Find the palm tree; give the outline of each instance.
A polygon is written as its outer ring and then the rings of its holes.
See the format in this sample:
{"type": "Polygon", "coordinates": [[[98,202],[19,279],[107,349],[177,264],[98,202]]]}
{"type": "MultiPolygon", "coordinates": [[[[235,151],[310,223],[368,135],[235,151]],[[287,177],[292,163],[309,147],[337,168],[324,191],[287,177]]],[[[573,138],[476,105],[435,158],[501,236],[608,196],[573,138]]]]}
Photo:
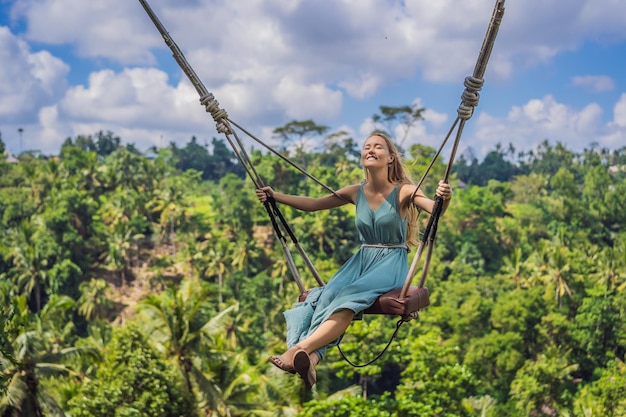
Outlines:
{"type": "Polygon", "coordinates": [[[541,263],[539,271],[541,280],[549,287],[554,288],[555,298],[559,308],[562,307],[562,299],[565,294],[572,296],[572,292],[567,281],[567,277],[571,269],[569,261],[571,256],[571,252],[563,242],[561,237],[547,243],[543,242],[538,249],[539,255],[539,259],[541,259],[541,263]]]}
{"type": "Polygon", "coordinates": [[[204,263],[206,276],[217,276],[218,290],[218,302],[221,307],[223,301],[223,297],[224,277],[229,271],[231,269],[228,255],[226,241],[221,239],[214,244],[207,245],[207,253],[204,259],[204,263]]]}
{"type": "Polygon", "coordinates": [[[142,223],[143,218],[138,212],[139,200],[139,195],[135,192],[128,193],[125,189],[118,188],[109,198],[103,198],[103,202],[98,213],[107,229],[107,233],[106,237],[108,249],[105,255],[105,260],[109,269],[118,273],[123,286],[126,281],[126,274],[131,263],[132,255],[137,252],[136,242],[145,237],[138,229],[142,223]]]}
{"type": "Polygon", "coordinates": [[[21,293],[34,298],[34,307],[35,311],[41,310],[42,304],[42,294],[45,293],[48,283],[48,261],[47,257],[43,252],[38,243],[41,238],[41,234],[37,226],[30,221],[24,220],[15,228],[9,229],[6,236],[7,241],[6,246],[8,249],[7,258],[12,260],[13,268],[4,274],[15,282],[21,293]]]}
{"type": "Polygon", "coordinates": [[[247,275],[250,269],[251,262],[259,256],[256,249],[256,243],[242,236],[241,238],[230,247],[232,255],[232,265],[235,271],[242,272],[247,275]]]}
{"type": "Polygon", "coordinates": [[[37,314],[30,313],[24,295],[14,299],[12,306],[16,313],[13,320],[9,324],[12,328],[10,344],[11,352],[2,352],[0,363],[4,375],[8,376],[6,391],[0,399],[0,416],[61,416],[65,415],[53,398],[42,386],[41,380],[48,375],[72,375],[78,377],[79,375],[68,363],[72,358],[90,356],[94,358],[98,355],[93,349],[65,346],[62,328],[66,312],[74,306],[71,298],[64,296],[53,296],[41,311],[37,314]]]}
{"type": "Polygon", "coordinates": [[[62,188],[64,183],[67,179],[63,172],[61,165],[58,161],[54,159],[39,162],[35,167],[36,168],[34,181],[38,190],[37,194],[40,200],[44,201],[51,197],[58,195],[62,188]]]}
{"type": "Polygon", "coordinates": [[[319,254],[326,255],[326,253],[331,253],[335,250],[337,241],[333,234],[327,232],[336,226],[339,222],[335,211],[327,210],[325,211],[316,213],[314,216],[299,217],[293,220],[294,227],[298,230],[306,230],[312,242],[315,242],[315,248],[319,254]]]}
{"type": "Polygon", "coordinates": [[[110,297],[110,288],[107,282],[102,279],[92,279],[89,281],[80,283],[81,296],[79,300],[78,313],[84,316],[87,321],[98,318],[106,318],[113,308],[114,304],[110,297]]]}
{"type": "Polygon", "coordinates": [[[626,288],[626,280],[620,282],[626,274],[626,243],[622,241],[617,241],[614,246],[606,247],[594,255],[593,259],[596,263],[598,267],[598,283],[604,286],[607,292],[620,291],[626,288]]]}
{"type": "Polygon", "coordinates": [[[35,206],[40,207],[43,201],[42,190],[42,185],[40,181],[40,166],[42,162],[32,158],[28,158],[20,163],[20,168],[22,171],[23,186],[31,191],[31,195],[35,204],[35,206]]]}
{"type": "Polygon", "coordinates": [[[618,254],[618,267],[620,272],[620,276],[622,281],[617,287],[617,291],[623,291],[626,287],[626,242],[622,241],[618,242],[616,247],[618,254]]]}
{"type": "Polygon", "coordinates": [[[214,346],[219,334],[224,332],[224,323],[228,316],[237,309],[237,305],[232,305],[213,316],[211,305],[207,302],[208,294],[206,287],[196,280],[185,279],[178,288],[170,287],[159,295],[152,295],[138,305],[139,312],[143,318],[142,322],[147,333],[158,349],[171,358],[184,380],[186,391],[194,393],[200,402],[206,402],[215,411],[220,405],[219,397],[224,388],[217,384],[215,373],[207,363],[212,357],[219,356],[221,361],[230,359],[225,351],[215,350],[214,346]]]}
{"type": "Polygon", "coordinates": [[[226,339],[221,337],[216,340],[213,354],[209,356],[208,364],[212,378],[211,383],[219,389],[213,391],[211,396],[200,403],[202,409],[209,411],[208,415],[215,415],[219,417],[229,417],[245,415],[269,415],[267,402],[258,395],[259,383],[263,379],[258,369],[248,363],[245,352],[230,352],[225,344],[226,339]]]}
{"type": "Polygon", "coordinates": [[[227,239],[219,238],[209,235],[207,239],[199,242],[194,239],[188,239],[185,247],[187,260],[198,278],[212,282],[217,281],[218,291],[218,306],[223,304],[223,292],[224,277],[230,272],[231,268],[230,257],[228,253],[229,243],[227,239]]]}
{"type": "Polygon", "coordinates": [[[522,250],[520,246],[516,246],[513,252],[509,256],[504,258],[503,271],[512,277],[515,283],[517,288],[520,288],[526,279],[523,277],[526,273],[525,261],[522,258],[522,250]]]}
{"type": "Polygon", "coordinates": [[[281,250],[275,250],[270,253],[270,257],[269,276],[278,280],[278,286],[276,292],[279,294],[283,294],[285,285],[288,280],[292,277],[287,258],[286,257],[281,250]]]}
{"type": "Polygon", "coordinates": [[[72,177],[72,183],[76,184],[77,189],[93,192],[102,185],[100,179],[101,173],[99,170],[101,163],[96,152],[83,150],[75,147],[71,147],[63,151],[61,166],[67,177],[72,177]]]}
{"type": "Polygon", "coordinates": [[[186,185],[184,177],[177,176],[175,177],[169,177],[157,185],[153,195],[153,199],[147,204],[150,211],[158,216],[158,226],[160,230],[160,237],[161,241],[167,241],[174,247],[174,239],[176,227],[186,215],[185,207],[189,205],[186,201],[186,185]]]}
{"type": "Polygon", "coordinates": [[[107,240],[108,246],[108,252],[106,258],[109,268],[119,274],[122,287],[127,281],[127,274],[131,256],[135,247],[134,242],[144,237],[144,234],[134,233],[127,223],[121,222],[115,230],[109,236],[107,240]]]}
{"type": "Polygon", "coordinates": [[[557,347],[550,347],[538,355],[536,359],[528,359],[517,372],[515,378],[511,384],[511,403],[521,415],[562,415],[560,411],[563,406],[563,399],[567,396],[566,392],[574,385],[573,375],[578,369],[578,364],[571,364],[569,358],[570,352],[557,347]]]}

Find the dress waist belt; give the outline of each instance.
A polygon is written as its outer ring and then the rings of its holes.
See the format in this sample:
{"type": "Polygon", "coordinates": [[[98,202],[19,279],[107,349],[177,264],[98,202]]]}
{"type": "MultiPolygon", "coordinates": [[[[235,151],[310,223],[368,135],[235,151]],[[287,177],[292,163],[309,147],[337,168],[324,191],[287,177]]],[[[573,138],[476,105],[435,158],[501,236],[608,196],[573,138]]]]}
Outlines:
{"type": "Polygon", "coordinates": [[[410,250],[407,244],[371,244],[363,243],[362,242],[361,247],[371,248],[375,248],[396,249],[403,249],[409,252],[410,250]]]}

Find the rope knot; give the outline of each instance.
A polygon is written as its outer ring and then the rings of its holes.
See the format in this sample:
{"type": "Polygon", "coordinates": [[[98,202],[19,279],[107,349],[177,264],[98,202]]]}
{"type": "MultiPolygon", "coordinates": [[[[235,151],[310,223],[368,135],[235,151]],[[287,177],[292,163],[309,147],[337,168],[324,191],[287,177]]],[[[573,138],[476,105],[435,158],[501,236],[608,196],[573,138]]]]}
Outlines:
{"type": "Polygon", "coordinates": [[[484,83],[484,80],[471,76],[465,77],[464,86],[466,87],[461,97],[462,101],[457,111],[458,114],[461,119],[467,120],[472,117],[474,109],[478,104],[480,96],[478,92],[480,91],[484,83]]]}
{"type": "Polygon", "coordinates": [[[217,131],[221,133],[228,134],[233,133],[227,121],[228,117],[227,112],[219,107],[219,103],[215,98],[212,93],[208,93],[208,94],[200,98],[200,103],[205,106],[206,112],[210,113],[213,119],[216,123],[217,131]]]}

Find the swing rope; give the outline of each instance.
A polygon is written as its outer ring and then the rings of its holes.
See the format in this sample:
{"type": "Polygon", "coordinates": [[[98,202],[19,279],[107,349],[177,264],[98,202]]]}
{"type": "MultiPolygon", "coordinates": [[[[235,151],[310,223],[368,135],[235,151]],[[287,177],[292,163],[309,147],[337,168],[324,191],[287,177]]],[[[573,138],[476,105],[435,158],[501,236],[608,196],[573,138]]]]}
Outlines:
{"type": "MultiPolygon", "coordinates": [[[[498,0],[495,5],[483,44],[472,76],[466,77],[464,83],[465,89],[461,96],[461,102],[457,110],[457,117],[436,153],[417,184],[416,192],[420,188],[435,162],[457,126],[458,128],[444,177],[443,181],[447,182],[449,177],[465,124],[473,115],[475,107],[479,104],[479,93],[484,83],[483,77],[504,12],[504,0],[498,0]]],[[[403,301],[407,295],[425,246],[427,248],[426,258],[424,262],[418,288],[426,290],[425,285],[434,247],[438,224],[443,208],[443,201],[442,197],[436,197],[434,207],[423,235],[419,243],[405,282],[398,298],[403,301]]],[[[363,364],[356,364],[349,359],[338,344],[337,347],[342,358],[350,365],[357,368],[365,367],[375,362],[386,352],[397,335],[402,324],[418,317],[419,310],[406,312],[396,323],[396,328],[386,345],[374,358],[363,364]]]]}
{"type": "MultiPolygon", "coordinates": [[[[211,116],[216,124],[217,131],[224,134],[238,159],[253,182],[256,188],[263,188],[264,184],[252,162],[233,126],[337,197],[345,201],[346,199],[319,180],[230,119],[226,111],[222,109],[213,94],[209,92],[188,62],[179,48],[148,4],[146,0],[138,0],[162,36],[167,46],[171,49],[173,56],[200,96],[200,103],[211,116]]],[[[465,123],[472,117],[480,97],[479,93],[484,83],[483,78],[504,12],[504,0],[496,0],[490,22],[472,76],[466,77],[464,83],[465,89],[461,96],[461,102],[457,110],[457,116],[446,136],[417,184],[416,192],[422,185],[455,129],[457,130],[443,181],[448,182],[465,123]]],[[[419,243],[404,284],[396,300],[403,304],[411,288],[411,284],[425,248],[426,253],[418,288],[425,291],[415,295],[419,300],[416,308],[409,310],[410,302],[405,305],[402,317],[398,322],[394,333],[386,347],[375,359],[364,365],[356,365],[349,361],[340,350],[343,357],[352,365],[356,367],[367,366],[382,356],[397,334],[402,323],[418,317],[419,309],[429,305],[428,294],[425,284],[432,256],[439,219],[443,208],[443,198],[435,197],[435,203],[428,223],[419,243]],[[426,300],[421,301],[425,294],[426,300]]],[[[289,236],[310,271],[320,286],[325,284],[289,226],[273,198],[269,198],[263,203],[286,258],[288,267],[298,286],[301,298],[306,296],[306,290],[287,244],[285,233],[289,236]]]]}
{"type": "Polygon", "coordinates": [[[374,357],[374,358],[363,364],[356,364],[349,359],[345,354],[341,348],[339,343],[337,344],[337,348],[342,358],[350,365],[356,368],[362,368],[370,365],[379,359],[386,352],[397,335],[399,331],[402,324],[407,321],[403,317],[397,321],[395,330],[388,342],[381,352],[374,357]]]}
{"type": "MultiPolygon", "coordinates": [[[[443,181],[448,182],[452,167],[454,162],[465,124],[473,115],[475,107],[478,105],[480,97],[479,93],[484,83],[483,78],[504,13],[504,6],[505,0],[496,0],[484,40],[472,75],[465,78],[464,83],[465,89],[461,96],[461,102],[457,110],[457,116],[441,145],[417,185],[419,189],[442,150],[457,127],[458,127],[444,176],[443,181]]],[[[407,277],[400,293],[400,299],[406,297],[416,270],[421,258],[424,248],[427,247],[426,258],[424,262],[418,288],[424,288],[431,261],[438,224],[443,208],[443,201],[442,197],[436,197],[434,207],[423,235],[419,243],[407,277]]]]}
{"type": "MultiPolygon", "coordinates": [[[[262,188],[264,184],[260,176],[256,170],[237,133],[231,126],[235,126],[276,155],[280,154],[243,129],[230,119],[226,111],[222,109],[213,94],[209,92],[188,62],[179,47],[169,34],[149,5],[146,0],[138,0],[172,52],[173,56],[196,90],[200,98],[200,103],[213,118],[216,124],[217,131],[224,134],[239,161],[254,184],[256,188],[262,188]]],[[[320,286],[326,285],[295,236],[278,207],[274,199],[270,198],[264,203],[264,207],[270,219],[275,233],[280,243],[286,259],[288,267],[302,295],[306,292],[302,279],[287,245],[287,241],[284,232],[288,235],[296,248],[301,255],[304,262],[320,286]]],[[[341,198],[335,191],[330,189],[313,176],[284,157],[281,157],[301,172],[336,195],[341,198]]]]}

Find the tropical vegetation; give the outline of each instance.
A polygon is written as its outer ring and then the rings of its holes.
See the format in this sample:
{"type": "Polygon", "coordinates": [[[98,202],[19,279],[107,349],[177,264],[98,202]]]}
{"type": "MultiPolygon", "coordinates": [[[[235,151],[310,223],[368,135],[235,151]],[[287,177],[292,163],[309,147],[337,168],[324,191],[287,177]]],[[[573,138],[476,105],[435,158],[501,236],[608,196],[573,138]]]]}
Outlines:
{"type": "MultiPolygon", "coordinates": [[[[610,150],[592,144],[580,153],[547,141],[531,151],[517,154],[514,147],[496,146],[482,161],[465,152],[455,164],[451,180],[456,195],[441,221],[427,283],[432,301],[418,319],[403,323],[396,339],[381,358],[367,367],[351,367],[334,348],[319,366],[317,386],[307,392],[301,381],[272,367],[265,358],[285,350],[283,312],[293,305],[299,293],[266,211],[256,199],[253,184],[224,141],[215,138],[203,145],[194,137],[182,149],[175,144],[142,151],[110,132],[67,139],[56,156],[23,152],[16,163],[0,161],[0,416],[222,416],[464,416],[545,416],[618,417],[626,414],[626,147],[610,150]]],[[[362,179],[357,141],[344,132],[332,132],[310,121],[294,121],[275,130],[281,151],[333,189],[362,179]]],[[[302,213],[280,206],[304,250],[326,281],[359,245],[353,227],[354,207],[347,205],[331,211],[302,213]]],[[[397,317],[367,316],[351,325],[340,346],[346,357],[357,364],[367,362],[383,349],[396,327],[397,317]]],[[[261,178],[279,191],[320,196],[327,191],[270,153],[252,147],[249,153],[261,178]]],[[[405,164],[417,180],[436,152],[428,146],[414,145],[404,148],[405,164]]],[[[420,117],[420,109],[384,107],[376,122],[393,121],[397,115],[420,117]]],[[[430,196],[446,165],[440,158],[423,186],[430,196]]],[[[316,285],[297,250],[287,241],[306,286],[316,285]]]]}

